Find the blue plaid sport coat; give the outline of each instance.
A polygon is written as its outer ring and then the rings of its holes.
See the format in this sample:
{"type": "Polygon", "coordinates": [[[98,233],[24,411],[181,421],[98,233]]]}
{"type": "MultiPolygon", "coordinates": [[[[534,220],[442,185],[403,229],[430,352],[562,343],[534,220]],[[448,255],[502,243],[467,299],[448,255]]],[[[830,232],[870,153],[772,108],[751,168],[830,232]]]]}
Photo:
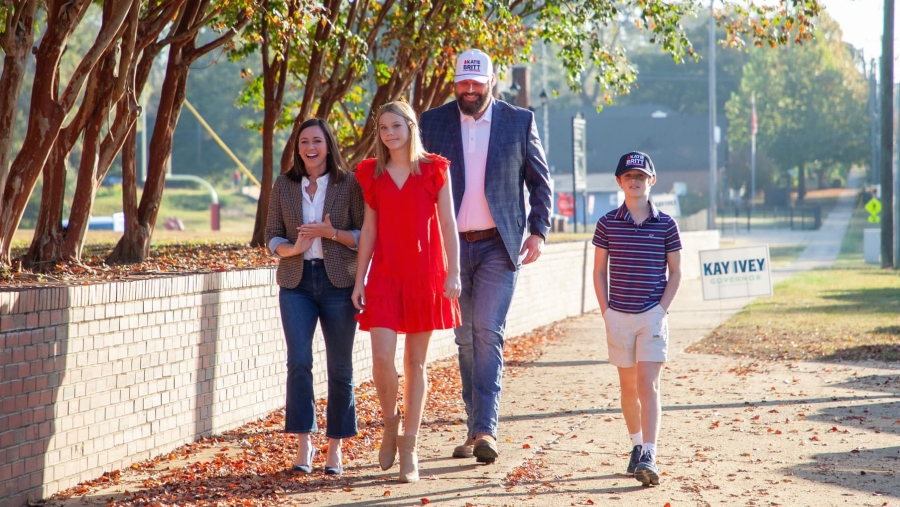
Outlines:
{"type": "MultiPolygon", "coordinates": [[[[518,268],[518,254],[524,241],[526,221],[529,233],[546,238],[550,228],[551,193],[548,167],[532,112],[495,99],[492,103],[490,138],[485,171],[485,193],[492,217],[497,226],[509,256],[513,270],[518,268]],[[526,218],[525,207],[525,188],[529,191],[530,210],[526,218]]],[[[455,100],[425,112],[421,115],[420,128],[425,149],[449,159],[454,206],[458,213],[465,189],[465,168],[461,127],[461,114],[455,100]]]]}

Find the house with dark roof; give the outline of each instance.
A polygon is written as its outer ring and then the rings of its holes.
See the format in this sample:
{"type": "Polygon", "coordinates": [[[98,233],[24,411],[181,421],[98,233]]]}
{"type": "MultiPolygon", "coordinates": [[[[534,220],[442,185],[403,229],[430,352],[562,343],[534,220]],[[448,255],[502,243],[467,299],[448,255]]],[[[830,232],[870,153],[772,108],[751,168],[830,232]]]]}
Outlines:
{"type": "MultiPolygon", "coordinates": [[[[607,106],[599,114],[591,106],[549,113],[549,153],[548,162],[551,167],[551,176],[561,180],[555,189],[570,192],[573,159],[572,148],[572,118],[581,111],[586,123],[586,169],[589,175],[596,173],[613,174],[619,157],[628,151],[637,150],[649,154],[658,172],[658,180],[653,192],[666,193],[671,191],[675,182],[685,182],[689,191],[709,192],[708,116],[681,114],[664,107],[649,104],[630,106],[607,106]]],[[[726,154],[724,141],[718,144],[717,162],[720,168],[724,166],[726,154]]],[[[599,183],[605,180],[588,177],[588,192],[602,190],[591,188],[591,180],[599,183]]],[[[718,122],[724,133],[724,118],[718,122]]]]}

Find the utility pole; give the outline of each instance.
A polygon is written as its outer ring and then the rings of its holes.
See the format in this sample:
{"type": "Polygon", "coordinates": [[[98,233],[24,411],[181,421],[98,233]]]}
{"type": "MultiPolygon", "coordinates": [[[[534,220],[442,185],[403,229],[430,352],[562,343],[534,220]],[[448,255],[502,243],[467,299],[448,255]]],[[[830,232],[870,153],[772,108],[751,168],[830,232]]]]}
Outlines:
{"type": "Polygon", "coordinates": [[[869,69],[869,82],[870,86],[869,101],[870,125],[871,149],[871,165],[867,180],[870,185],[874,185],[880,182],[879,170],[880,168],[879,113],[878,96],[876,70],[876,59],[872,57],[869,69]]]}
{"type": "Polygon", "coordinates": [[[716,141],[715,137],[716,121],[716,48],[714,1],[714,0],[710,0],[709,39],[709,159],[709,171],[710,175],[708,221],[707,228],[714,231],[717,227],[716,214],[717,208],[717,192],[718,188],[717,179],[716,141]]]}
{"type": "Polygon", "coordinates": [[[751,183],[750,206],[752,210],[755,210],[756,184],[756,152],[757,120],[757,116],[755,96],[755,90],[751,95],[751,183]]]}
{"type": "MultiPolygon", "coordinates": [[[[900,269],[900,152],[894,158],[892,170],[893,174],[893,187],[892,191],[893,199],[893,216],[892,220],[893,230],[892,234],[893,244],[893,269],[900,269]]],[[[896,128],[894,134],[897,138],[894,146],[900,151],[900,128],[896,128]]],[[[900,111],[900,93],[895,89],[895,102],[896,100],[895,110],[900,111]]],[[[890,206],[887,200],[883,206],[890,206]]]]}
{"type": "Polygon", "coordinates": [[[884,0],[881,70],[881,159],[880,171],[881,194],[879,198],[882,204],[881,219],[881,268],[894,268],[893,241],[893,101],[893,68],[894,0],[884,0]]]}

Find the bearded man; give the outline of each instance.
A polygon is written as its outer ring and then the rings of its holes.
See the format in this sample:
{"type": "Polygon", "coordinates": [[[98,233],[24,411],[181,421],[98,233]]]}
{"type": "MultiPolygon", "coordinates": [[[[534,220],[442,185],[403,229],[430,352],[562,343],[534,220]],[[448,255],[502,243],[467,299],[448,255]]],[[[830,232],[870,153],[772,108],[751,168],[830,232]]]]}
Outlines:
{"type": "Polygon", "coordinates": [[[420,122],[423,142],[427,151],[450,159],[451,185],[459,232],[462,293],[459,300],[463,324],[454,330],[467,419],[467,440],[454,449],[453,457],[475,458],[482,463],[493,463],[499,455],[497,443],[503,360],[504,329],[520,267],[538,259],[550,228],[551,193],[548,167],[532,112],[496,99],[490,94],[496,81],[490,57],[480,50],[472,49],[458,55],[454,82],[456,100],[423,113],[420,122]],[[530,212],[525,214],[525,188],[529,193],[530,212]]]}

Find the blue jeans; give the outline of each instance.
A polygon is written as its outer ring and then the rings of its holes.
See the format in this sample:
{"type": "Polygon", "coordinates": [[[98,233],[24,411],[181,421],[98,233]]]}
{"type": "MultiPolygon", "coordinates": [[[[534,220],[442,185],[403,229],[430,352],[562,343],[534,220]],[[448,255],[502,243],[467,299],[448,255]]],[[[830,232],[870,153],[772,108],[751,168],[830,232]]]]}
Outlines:
{"type": "Polygon", "coordinates": [[[355,315],[357,311],[351,301],[352,287],[343,289],[335,287],[328,279],[322,260],[305,260],[302,280],[295,289],[280,288],[279,299],[282,321],[287,348],[286,416],[285,433],[309,433],[317,430],[312,370],[313,363],[312,344],[317,322],[321,323],[326,350],[328,386],[326,436],[330,438],[345,438],[355,436],[358,432],[357,428],[353,376],[353,349],[356,327],[355,315]]]}
{"type": "Polygon", "coordinates": [[[497,430],[502,382],[504,331],[508,312],[515,287],[518,272],[510,269],[510,259],[500,236],[472,243],[460,241],[460,254],[462,290],[459,300],[462,320],[462,325],[454,329],[458,351],[458,358],[463,389],[462,393],[467,415],[467,428],[469,436],[485,433],[497,438],[497,430]]]}

